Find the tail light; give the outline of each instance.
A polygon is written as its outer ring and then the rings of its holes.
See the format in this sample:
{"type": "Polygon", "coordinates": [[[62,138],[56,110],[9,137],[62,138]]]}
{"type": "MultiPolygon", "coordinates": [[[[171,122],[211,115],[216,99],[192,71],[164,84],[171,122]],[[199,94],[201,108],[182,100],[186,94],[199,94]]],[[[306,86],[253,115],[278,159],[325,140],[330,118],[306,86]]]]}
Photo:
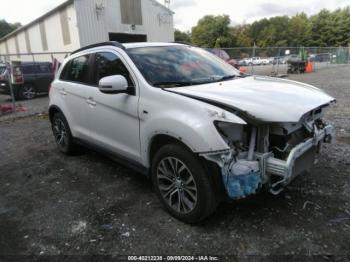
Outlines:
{"type": "Polygon", "coordinates": [[[22,84],[24,81],[23,77],[21,75],[19,76],[15,76],[15,83],[22,84]]]}

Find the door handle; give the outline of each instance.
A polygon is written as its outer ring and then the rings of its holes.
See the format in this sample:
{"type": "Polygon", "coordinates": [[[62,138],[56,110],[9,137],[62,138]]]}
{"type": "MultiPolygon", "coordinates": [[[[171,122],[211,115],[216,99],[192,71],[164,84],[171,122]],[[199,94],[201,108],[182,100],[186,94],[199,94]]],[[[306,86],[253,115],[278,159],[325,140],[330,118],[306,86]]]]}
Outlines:
{"type": "Polygon", "coordinates": [[[89,104],[91,106],[96,106],[96,103],[92,97],[90,97],[86,100],[87,104],[89,104]]]}
{"type": "Polygon", "coordinates": [[[61,95],[66,96],[67,94],[67,93],[64,88],[59,91],[61,95]]]}

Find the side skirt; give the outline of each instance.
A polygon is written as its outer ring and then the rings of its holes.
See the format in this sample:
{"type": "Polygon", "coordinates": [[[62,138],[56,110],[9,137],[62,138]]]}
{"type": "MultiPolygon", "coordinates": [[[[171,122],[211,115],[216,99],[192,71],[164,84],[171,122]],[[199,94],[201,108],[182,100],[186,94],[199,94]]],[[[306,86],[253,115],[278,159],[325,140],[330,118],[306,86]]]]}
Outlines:
{"type": "Polygon", "coordinates": [[[126,157],[106,149],[102,147],[87,141],[78,138],[74,138],[73,141],[77,144],[87,148],[100,154],[104,155],[114,161],[137,172],[142,174],[148,177],[150,177],[150,169],[146,167],[145,167],[139,163],[126,157]]]}

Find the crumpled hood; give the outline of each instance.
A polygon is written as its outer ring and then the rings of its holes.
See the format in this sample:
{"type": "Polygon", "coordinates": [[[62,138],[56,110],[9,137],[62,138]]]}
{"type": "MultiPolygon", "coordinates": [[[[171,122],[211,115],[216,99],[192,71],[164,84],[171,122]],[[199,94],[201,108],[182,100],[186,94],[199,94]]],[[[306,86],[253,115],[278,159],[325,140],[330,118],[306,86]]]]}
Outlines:
{"type": "Polygon", "coordinates": [[[271,122],[298,122],[303,115],[321,106],[326,105],[335,100],[335,99],[316,87],[298,82],[289,80],[269,77],[254,76],[234,80],[215,83],[176,88],[166,89],[172,92],[188,96],[210,102],[219,103],[237,109],[254,117],[262,121],[271,122]]]}

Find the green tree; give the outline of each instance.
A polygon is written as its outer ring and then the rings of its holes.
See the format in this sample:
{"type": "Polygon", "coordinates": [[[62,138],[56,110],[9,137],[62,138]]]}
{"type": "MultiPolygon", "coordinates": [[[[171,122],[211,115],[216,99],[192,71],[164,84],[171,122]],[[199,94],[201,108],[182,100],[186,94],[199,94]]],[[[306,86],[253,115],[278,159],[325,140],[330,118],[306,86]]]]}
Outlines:
{"type": "Polygon", "coordinates": [[[183,32],[177,29],[175,29],[174,36],[176,42],[185,42],[190,43],[191,41],[191,36],[190,32],[183,32]]]}
{"type": "Polygon", "coordinates": [[[310,45],[313,46],[319,46],[323,47],[328,45],[329,43],[328,38],[330,34],[329,22],[331,18],[331,13],[327,10],[321,10],[319,13],[311,17],[311,21],[310,19],[311,24],[310,45]]]}
{"type": "Polygon", "coordinates": [[[16,23],[12,24],[7,22],[4,20],[0,20],[0,38],[6,35],[15,30],[19,27],[22,25],[20,23],[16,23]]]}
{"type": "Polygon", "coordinates": [[[274,29],[274,36],[271,43],[269,43],[269,46],[284,46],[288,45],[288,44],[290,37],[286,29],[288,26],[290,22],[290,18],[287,16],[277,16],[269,19],[270,23],[270,24],[274,29]]]}
{"type": "Polygon", "coordinates": [[[297,14],[290,19],[287,31],[289,36],[290,36],[289,39],[288,44],[291,46],[308,46],[310,43],[310,41],[311,25],[307,16],[305,13],[299,13],[301,14],[297,14]]]}
{"type": "Polygon", "coordinates": [[[233,42],[234,40],[235,46],[240,47],[249,47],[253,45],[253,41],[249,34],[250,26],[251,25],[246,24],[244,25],[239,25],[235,27],[232,28],[233,42]]]}
{"type": "Polygon", "coordinates": [[[192,28],[192,32],[191,34],[193,43],[199,46],[204,47],[210,48],[215,47],[228,47],[232,46],[233,42],[233,37],[231,33],[230,26],[230,20],[229,16],[225,15],[214,16],[212,15],[207,15],[200,19],[195,27],[192,28]]]}
{"type": "Polygon", "coordinates": [[[280,46],[278,47],[295,46],[318,46],[322,47],[329,46],[350,46],[350,7],[335,10],[331,12],[325,9],[314,15],[309,17],[304,13],[299,13],[291,17],[285,16],[277,16],[268,19],[264,18],[249,24],[230,26],[230,19],[228,15],[218,16],[208,15],[199,20],[197,25],[192,28],[192,42],[197,45],[204,47],[246,47],[253,46],[254,42],[259,47],[280,46]]]}

